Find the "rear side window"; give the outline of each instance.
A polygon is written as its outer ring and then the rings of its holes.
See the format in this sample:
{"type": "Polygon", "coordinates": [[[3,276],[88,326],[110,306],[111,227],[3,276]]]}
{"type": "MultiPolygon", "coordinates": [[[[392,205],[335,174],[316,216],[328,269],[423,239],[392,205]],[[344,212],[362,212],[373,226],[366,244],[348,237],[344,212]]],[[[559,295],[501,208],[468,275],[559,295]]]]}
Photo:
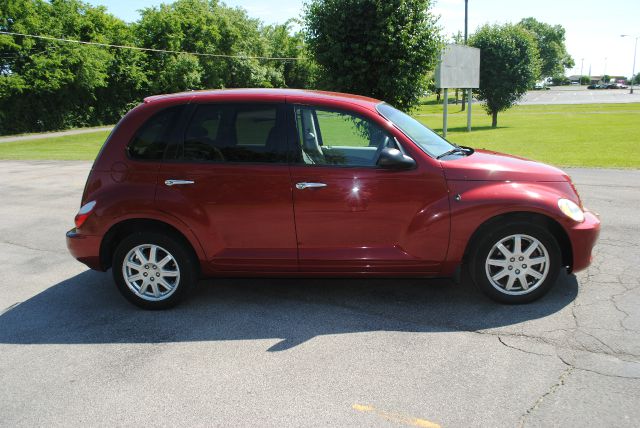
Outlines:
{"type": "Polygon", "coordinates": [[[198,106],[186,130],[184,141],[182,159],[187,161],[222,162],[232,163],[236,162],[269,163],[286,162],[286,142],[281,131],[283,120],[283,111],[282,106],[271,104],[242,104],[236,105],[216,104],[198,106]]]}
{"type": "Polygon", "coordinates": [[[184,106],[175,106],[164,110],[156,114],[147,121],[137,132],[127,148],[129,156],[134,159],[145,160],[162,160],[166,149],[170,142],[180,115],[184,106]]]}

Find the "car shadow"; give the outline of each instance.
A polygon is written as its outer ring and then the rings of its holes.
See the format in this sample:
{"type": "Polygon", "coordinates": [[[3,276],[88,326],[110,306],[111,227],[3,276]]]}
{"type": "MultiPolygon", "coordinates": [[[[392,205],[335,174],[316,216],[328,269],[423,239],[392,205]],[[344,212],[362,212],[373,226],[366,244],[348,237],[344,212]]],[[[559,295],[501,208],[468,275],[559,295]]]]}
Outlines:
{"type": "Polygon", "coordinates": [[[56,344],[147,343],[267,339],[282,339],[267,351],[283,351],[320,335],[375,331],[428,332],[472,331],[514,324],[547,316],[561,310],[577,297],[578,285],[575,276],[562,274],[553,290],[543,298],[531,304],[511,306],[498,304],[486,299],[470,286],[458,285],[443,279],[221,279],[202,281],[189,299],[176,308],[165,311],[145,311],[132,306],[119,295],[109,273],[86,271],[55,285],[0,314],[0,344],[56,344]]]}

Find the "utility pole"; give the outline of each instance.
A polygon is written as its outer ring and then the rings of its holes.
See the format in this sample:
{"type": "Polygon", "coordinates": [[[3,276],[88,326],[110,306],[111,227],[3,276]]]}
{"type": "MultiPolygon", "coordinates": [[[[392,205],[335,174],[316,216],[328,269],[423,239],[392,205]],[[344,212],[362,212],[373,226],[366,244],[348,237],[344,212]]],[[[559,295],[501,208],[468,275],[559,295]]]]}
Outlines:
{"type": "Polygon", "coordinates": [[[465,0],[465,28],[464,39],[465,45],[467,44],[468,32],[468,0],[465,0]]]}
{"type": "MultiPolygon", "coordinates": [[[[465,19],[464,40],[464,44],[467,45],[468,31],[468,0],[465,0],[465,19]]],[[[462,104],[461,111],[465,111],[465,99],[466,91],[468,90],[469,92],[469,102],[471,102],[471,89],[467,89],[463,89],[462,100],[462,104]]]]}
{"type": "MultiPolygon", "coordinates": [[[[637,48],[638,38],[640,38],[640,36],[636,36],[635,39],[634,51],[633,62],[631,78],[630,85],[630,94],[633,94],[633,86],[635,71],[635,67],[637,48]]],[[[634,36],[626,35],[621,35],[621,37],[632,37],[634,36]]]]}

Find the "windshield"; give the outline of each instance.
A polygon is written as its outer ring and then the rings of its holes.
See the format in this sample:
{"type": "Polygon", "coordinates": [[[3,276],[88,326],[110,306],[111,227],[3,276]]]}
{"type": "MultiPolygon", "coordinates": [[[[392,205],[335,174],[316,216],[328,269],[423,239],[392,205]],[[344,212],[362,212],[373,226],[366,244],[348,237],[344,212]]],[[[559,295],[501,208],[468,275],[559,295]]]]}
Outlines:
{"type": "Polygon", "coordinates": [[[450,143],[422,124],[410,116],[386,103],[381,103],[376,106],[377,111],[385,118],[390,121],[425,152],[433,157],[437,158],[457,147],[450,143]]]}

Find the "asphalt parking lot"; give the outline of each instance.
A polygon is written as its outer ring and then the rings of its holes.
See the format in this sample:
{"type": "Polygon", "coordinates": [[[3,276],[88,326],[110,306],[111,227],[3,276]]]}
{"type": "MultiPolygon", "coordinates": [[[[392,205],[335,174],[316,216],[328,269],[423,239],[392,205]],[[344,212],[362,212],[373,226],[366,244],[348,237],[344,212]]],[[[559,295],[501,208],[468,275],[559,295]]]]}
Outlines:
{"type": "Polygon", "coordinates": [[[637,426],[640,419],[640,226],[640,171],[569,169],[586,204],[602,215],[603,229],[591,269],[574,275],[562,275],[552,292],[536,303],[522,306],[502,306],[485,299],[466,284],[456,285],[446,280],[224,279],[203,281],[194,296],[178,308],[163,312],[142,312],[129,304],[117,293],[110,274],[88,271],[67,254],[63,235],[72,223],[90,164],[86,162],[0,162],[0,376],[0,426],[154,425],[231,426],[507,426],[637,426]]]}
{"type": "Polygon", "coordinates": [[[640,88],[634,88],[634,93],[631,95],[629,89],[608,89],[589,90],[584,86],[568,86],[564,87],[552,87],[548,90],[536,90],[530,91],[517,103],[522,105],[545,104],[577,104],[612,103],[636,103],[640,102],[640,88]]]}

